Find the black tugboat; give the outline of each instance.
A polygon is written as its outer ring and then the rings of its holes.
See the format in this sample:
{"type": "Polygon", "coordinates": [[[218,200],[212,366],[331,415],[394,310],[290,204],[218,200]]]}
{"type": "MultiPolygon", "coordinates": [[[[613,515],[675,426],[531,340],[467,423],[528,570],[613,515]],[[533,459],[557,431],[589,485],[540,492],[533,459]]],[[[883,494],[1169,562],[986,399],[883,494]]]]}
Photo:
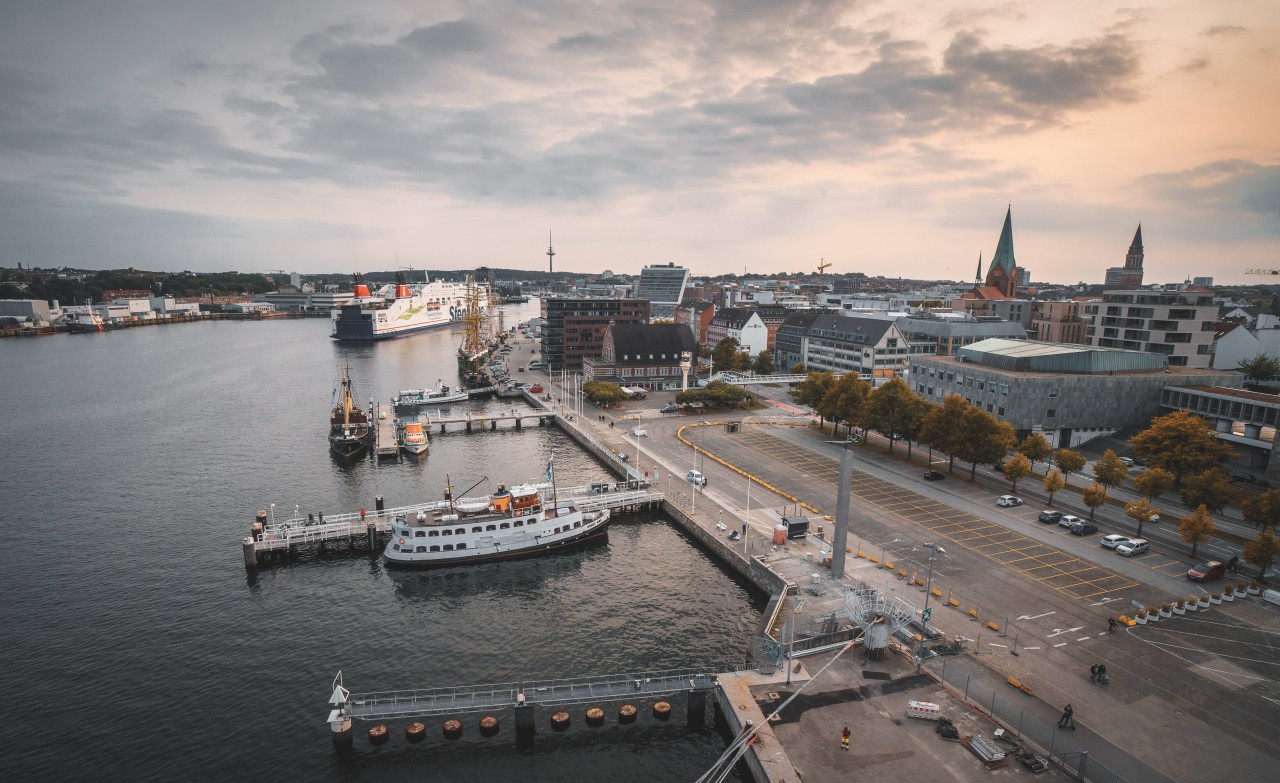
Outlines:
{"type": "Polygon", "coordinates": [[[330,449],[334,455],[344,459],[351,459],[362,455],[369,446],[372,432],[368,414],[354,403],[348,371],[344,364],[341,375],[339,395],[331,414],[329,436],[330,449]]]}

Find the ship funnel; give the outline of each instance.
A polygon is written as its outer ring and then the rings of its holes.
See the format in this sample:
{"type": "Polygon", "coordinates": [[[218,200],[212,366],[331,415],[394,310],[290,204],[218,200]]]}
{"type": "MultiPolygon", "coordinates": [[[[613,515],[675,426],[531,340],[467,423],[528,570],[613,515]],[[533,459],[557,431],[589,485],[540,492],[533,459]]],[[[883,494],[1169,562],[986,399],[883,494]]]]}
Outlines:
{"type": "Polygon", "coordinates": [[[396,298],[408,298],[410,294],[409,286],[404,284],[397,284],[395,288],[395,294],[396,298]]]}
{"type": "Polygon", "coordinates": [[[354,287],[354,297],[370,297],[370,292],[368,286],[364,284],[356,284],[354,287]]]}

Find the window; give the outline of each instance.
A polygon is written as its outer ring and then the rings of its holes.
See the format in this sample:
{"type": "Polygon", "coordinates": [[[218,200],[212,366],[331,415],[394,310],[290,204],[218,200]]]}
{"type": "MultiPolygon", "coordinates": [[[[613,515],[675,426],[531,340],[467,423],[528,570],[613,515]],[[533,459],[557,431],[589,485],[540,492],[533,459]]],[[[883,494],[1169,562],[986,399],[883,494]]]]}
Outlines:
{"type": "Polygon", "coordinates": [[[523,526],[524,522],[521,520],[515,520],[514,525],[515,527],[519,527],[523,526]]]}
{"type": "Polygon", "coordinates": [[[460,550],[464,550],[467,548],[467,544],[464,542],[460,542],[462,543],[457,544],[457,549],[460,550]]]}
{"type": "Polygon", "coordinates": [[[465,528],[459,528],[454,531],[457,535],[462,535],[466,533],[465,528]]]}
{"type": "MultiPolygon", "coordinates": [[[[488,524],[485,529],[489,531],[492,531],[496,530],[496,526],[493,524],[488,524]]],[[[478,528],[477,527],[476,532],[480,532],[478,528]]]]}
{"type": "Polygon", "coordinates": [[[1060,392],[1060,388],[1049,388],[1049,398],[1055,398],[1059,397],[1060,392]]]}
{"type": "Polygon", "coordinates": [[[1000,406],[997,410],[997,415],[1000,416],[1004,416],[1005,414],[1005,408],[1000,406]]]}
{"type": "Polygon", "coordinates": [[[1047,418],[1052,418],[1056,417],[1056,409],[1049,409],[1047,412],[1047,418]]]}
{"type": "Polygon", "coordinates": [[[509,529],[510,525],[509,524],[504,522],[499,525],[500,530],[501,529],[509,529]]]}
{"type": "MultiPolygon", "coordinates": [[[[431,537],[436,537],[440,535],[440,531],[436,530],[432,530],[428,532],[428,536],[431,537]]],[[[431,550],[434,551],[436,550],[431,550]]]]}
{"type": "Polygon", "coordinates": [[[430,547],[430,552],[437,552],[441,551],[441,549],[439,545],[433,545],[431,546],[430,547]]]}
{"type": "Polygon", "coordinates": [[[481,527],[477,526],[472,528],[472,533],[478,533],[482,532],[481,527]]]}
{"type": "Polygon", "coordinates": [[[417,546],[415,550],[415,552],[420,553],[424,553],[428,550],[426,546],[417,546]]]}
{"type": "Polygon", "coordinates": [[[443,551],[453,551],[454,548],[452,544],[447,544],[443,545],[443,551]]]}
{"type": "Polygon", "coordinates": [[[414,537],[426,537],[426,531],[420,530],[418,530],[414,532],[414,537]]]}

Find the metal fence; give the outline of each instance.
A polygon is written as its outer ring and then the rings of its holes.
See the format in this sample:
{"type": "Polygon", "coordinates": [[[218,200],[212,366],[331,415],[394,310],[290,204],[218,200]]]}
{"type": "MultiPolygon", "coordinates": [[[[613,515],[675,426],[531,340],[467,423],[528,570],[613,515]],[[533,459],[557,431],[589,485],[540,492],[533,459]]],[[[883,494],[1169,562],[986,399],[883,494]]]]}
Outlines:
{"type": "Polygon", "coordinates": [[[1055,725],[1047,725],[1014,703],[1000,698],[994,690],[976,679],[956,665],[949,666],[945,659],[940,665],[929,665],[929,671],[959,691],[966,702],[996,719],[1018,738],[1039,746],[1051,763],[1078,781],[1094,783],[1125,783],[1126,779],[1097,760],[1090,758],[1087,750],[1075,744],[1055,725]]]}

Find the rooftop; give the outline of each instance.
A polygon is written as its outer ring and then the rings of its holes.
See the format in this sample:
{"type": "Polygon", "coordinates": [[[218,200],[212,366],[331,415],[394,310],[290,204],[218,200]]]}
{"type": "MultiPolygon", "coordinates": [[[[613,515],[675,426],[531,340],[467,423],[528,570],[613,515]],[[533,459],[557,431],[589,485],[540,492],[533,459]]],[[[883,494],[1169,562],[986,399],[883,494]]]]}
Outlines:
{"type": "Polygon", "coordinates": [[[956,356],[961,360],[999,369],[1020,371],[1089,374],[1124,372],[1164,371],[1169,367],[1166,355],[1105,347],[998,338],[990,338],[959,349],[956,356]]]}
{"type": "MultiPolygon", "coordinates": [[[[964,361],[955,356],[920,355],[911,358],[911,362],[946,363],[961,371],[966,366],[972,367],[978,366],[1012,378],[1059,378],[1067,374],[1083,374],[1106,375],[1106,372],[1083,373],[1079,371],[1044,369],[1030,370],[1009,368],[972,361],[964,361]]],[[[1117,375],[1148,377],[1160,376],[1169,380],[1170,385],[1186,385],[1197,380],[1204,384],[1220,383],[1225,376],[1234,375],[1230,371],[1218,370],[1210,368],[1193,368],[1173,366],[1163,369],[1128,371],[1115,371],[1117,375]]],[[[1241,375],[1234,376],[1243,379],[1241,375]]]]}

